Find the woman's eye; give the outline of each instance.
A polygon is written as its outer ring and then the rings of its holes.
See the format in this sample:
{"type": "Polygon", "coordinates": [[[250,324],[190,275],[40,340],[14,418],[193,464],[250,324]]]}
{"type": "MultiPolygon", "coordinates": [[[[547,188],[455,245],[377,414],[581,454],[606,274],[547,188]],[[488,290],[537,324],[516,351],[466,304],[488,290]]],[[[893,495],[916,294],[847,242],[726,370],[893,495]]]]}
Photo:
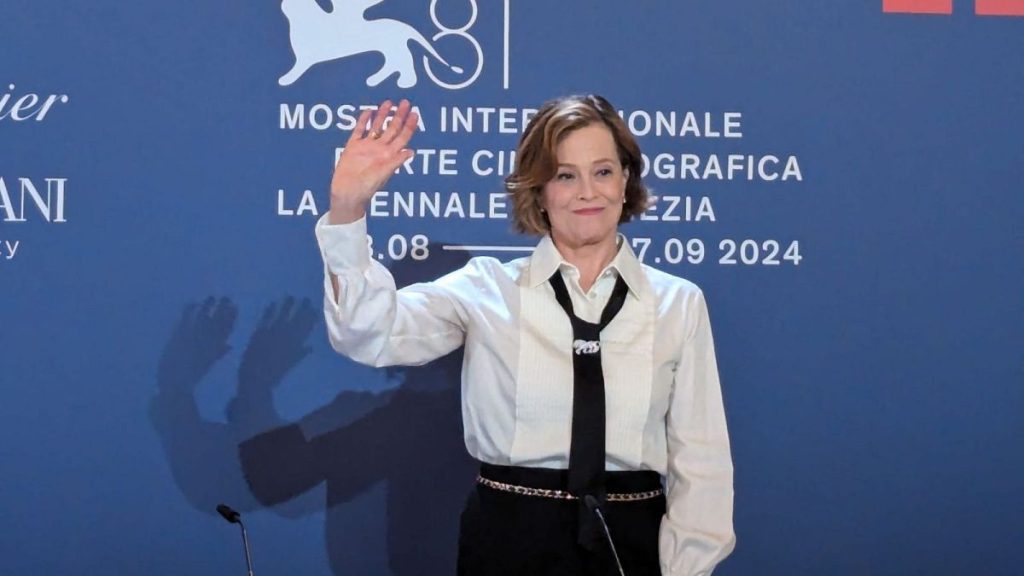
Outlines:
{"type": "Polygon", "coordinates": [[[556,179],[559,180],[570,180],[573,178],[573,174],[569,173],[560,173],[556,175],[556,179]]]}
{"type": "Polygon", "coordinates": [[[601,176],[606,176],[611,175],[613,171],[609,168],[603,168],[598,170],[598,175],[601,176]]]}

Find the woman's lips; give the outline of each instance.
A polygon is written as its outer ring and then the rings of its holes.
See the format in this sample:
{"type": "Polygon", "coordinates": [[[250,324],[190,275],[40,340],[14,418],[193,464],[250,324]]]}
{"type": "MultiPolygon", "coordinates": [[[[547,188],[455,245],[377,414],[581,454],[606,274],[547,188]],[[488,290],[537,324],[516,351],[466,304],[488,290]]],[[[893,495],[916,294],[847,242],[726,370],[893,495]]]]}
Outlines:
{"type": "Polygon", "coordinates": [[[598,214],[603,211],[603,207],[596,207],[592,208],[587,208],[575,210],[574,209],[573,213],[581,216],[594,215],[598,214]]]}

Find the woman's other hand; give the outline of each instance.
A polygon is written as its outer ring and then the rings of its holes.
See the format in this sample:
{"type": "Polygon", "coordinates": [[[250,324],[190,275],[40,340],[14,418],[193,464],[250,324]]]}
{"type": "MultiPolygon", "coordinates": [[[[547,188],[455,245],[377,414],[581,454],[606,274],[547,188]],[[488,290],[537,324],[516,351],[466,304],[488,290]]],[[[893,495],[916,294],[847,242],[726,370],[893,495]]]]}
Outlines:
{"type": "Polygon", "coordinates": [[[356,221],[365,214],[365,206],[375,192],[381,188],[401,164],[414,156],[414,152],[406,147],[418,125],[418,115],[412,111],[408,100],[402,99],[393,118],[384,128],[385,121],[393,107],[391,101],[385,100],[376,111],[364,110],[359,117],[356,125],[335,167],[331,183],[330,210],[328,220],[330,224],[342,224],[356,221]],[[371,129],[366,131],[368,123],[371,129]]]}

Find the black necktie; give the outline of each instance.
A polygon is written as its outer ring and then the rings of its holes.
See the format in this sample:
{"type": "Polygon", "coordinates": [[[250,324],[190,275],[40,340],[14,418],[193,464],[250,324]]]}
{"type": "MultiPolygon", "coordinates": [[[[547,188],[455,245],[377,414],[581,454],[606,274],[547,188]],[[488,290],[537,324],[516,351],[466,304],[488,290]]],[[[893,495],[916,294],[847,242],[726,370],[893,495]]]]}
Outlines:
{"type": "Polygon", "coordinates": [[[621,275],[617,279],[613,292],[602,313],[598,324],[587,322],[575,316],[569,293],[558,271],[549,279],[558,301],[570,319],[573,331],[573,360],[574,382],[573,410],[568,478],[568,490],[579,498],[579,528],[578,543],[592,551],[600,540],[601,532],[594,512],[587,503],[604,506],[606,494],[604,478],[605,453],[605,397],[600,345],[600,333],[623,307],[628,288],[621,275]]]}

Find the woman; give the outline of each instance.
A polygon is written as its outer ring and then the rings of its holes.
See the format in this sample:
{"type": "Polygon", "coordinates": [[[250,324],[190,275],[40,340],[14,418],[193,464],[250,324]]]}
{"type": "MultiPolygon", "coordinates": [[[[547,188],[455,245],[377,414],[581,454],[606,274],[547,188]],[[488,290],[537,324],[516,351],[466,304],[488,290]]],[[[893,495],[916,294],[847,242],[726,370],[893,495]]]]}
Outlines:
{"type": "Polygon", "coordinates": [[[709,321],[703,295],[694,284],[640,264],[617,227],[647,208],[639,147],[612,106],[600,96],[574,96],[547,102],[528,125],[518,146],[516,171],[506,179],[518,231],[544,236],[531,256],[506,263],[482,256],[432,283],[412,285],[397,292],[388,270],[366,254],[365,204],[412,152],[406,148],[419,120],[406,100],[400,103],[390,125],[383,127],[393,105],[385,101],[374,116],[365,110],[349,140],[332,179],[330,212],[316,226],[325,265],[325,312],[330,340],[337,351],[359,362],[375,366],[422,364],[465,345],[462,394],[466,448],[481,464],[481,475],[462,515],[458,572],[467,576],[609,574],[685,576],[709,574],[734,546],[732,523],[732,465],[709,321]]]}

